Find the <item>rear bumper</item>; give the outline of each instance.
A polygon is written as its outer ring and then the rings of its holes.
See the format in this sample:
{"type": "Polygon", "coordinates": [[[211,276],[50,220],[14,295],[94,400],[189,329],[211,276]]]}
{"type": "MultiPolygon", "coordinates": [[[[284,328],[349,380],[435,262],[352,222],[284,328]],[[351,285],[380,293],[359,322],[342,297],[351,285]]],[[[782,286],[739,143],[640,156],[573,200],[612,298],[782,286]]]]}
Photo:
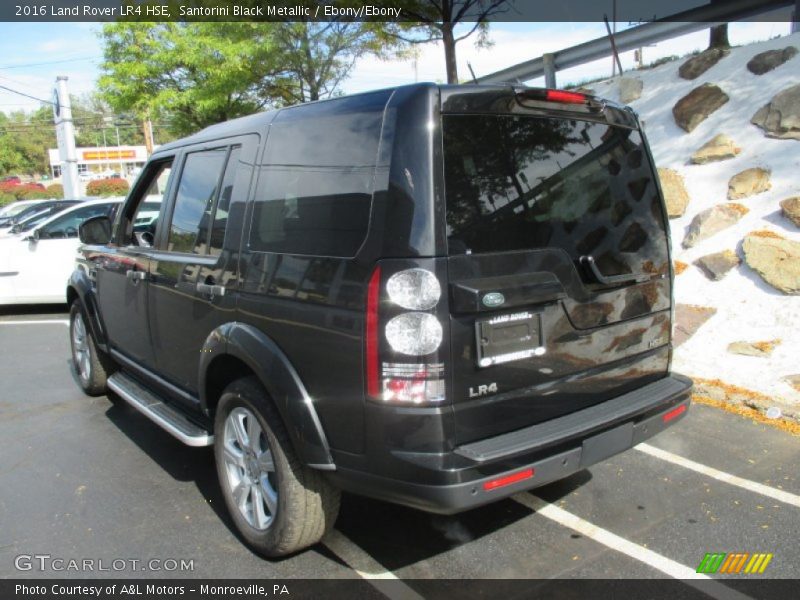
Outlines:
{"type": "Polygon", "coordinates": [[[403,469],[402,479],[393,477],[388,473],[376,474],[337,466],[337,470],[330,474],[335,483],[347,491],[436,513],[451,514],[493,502],[518,492],[534,488],[563,478],[632,447],[665,429],[684,417],[689,407],[692,381],[676,373],[626,394],[580,411],[526,428],[458,447],[447,457],[437,456],[436,460],[416,454],[394,453],[395,457],[418,466],[423,483],[413,481],[413,469],[403,469]],[[497,486],[498,479],[510,482],[497,486]]]}

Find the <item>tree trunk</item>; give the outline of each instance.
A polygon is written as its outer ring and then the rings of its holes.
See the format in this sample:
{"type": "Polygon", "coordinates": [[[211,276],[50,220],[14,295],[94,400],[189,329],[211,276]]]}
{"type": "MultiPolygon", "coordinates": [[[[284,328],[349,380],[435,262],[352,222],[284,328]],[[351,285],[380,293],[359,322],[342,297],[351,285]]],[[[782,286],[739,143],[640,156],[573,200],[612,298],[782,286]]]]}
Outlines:
{"type": "Polygon", "coordinates": [[[728,23],[710,28],[709,48],[720,48],[725,49],[730,48],[730,45],[728,37],[728,23]]]}
{"type": "Polygon", "coordinates": [[[446,67],[447,79],[448,84],[458,84],[458,78],[456,60],[456,45],[453,32],[453,23],[449,22],[444,22],[442,28],[442,38],[444,47],[446,67]]]}

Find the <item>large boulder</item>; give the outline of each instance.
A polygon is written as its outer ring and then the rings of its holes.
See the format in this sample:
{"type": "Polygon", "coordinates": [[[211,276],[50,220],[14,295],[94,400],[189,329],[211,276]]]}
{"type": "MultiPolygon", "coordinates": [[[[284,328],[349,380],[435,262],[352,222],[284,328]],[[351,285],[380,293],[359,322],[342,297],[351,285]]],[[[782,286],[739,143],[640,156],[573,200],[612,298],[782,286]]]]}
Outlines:
{"type": "Polygon", "coordinates": [[[729,98],[716,84],[707,83],[694,89],[676,103],[672,111],[676,124],[687,132],[691,132],[712,113],[728,102],[729,98]]]}
{"type": "Polygon", "coordinates": [[[622,77],[619,81],[619,86],[620,102],[623,104],[628,104],[640,98],[643,87],[643,83],[641,79],[626,77],[622,77]]]}
{"type": "Polygon", "coordinates": [[[792,45],[785,48],[766,51],[755,55],[747,64],[747,68],[752,74],[761,75],[774,69],[791,59],[798,54],[798,49],[792,45]]]}
{"type": "Polygon", "coordinates": [[[678,73],[681,78],[689,80],[694,80],[713,66],[730,53],[730,49],[714,48],[709,48],[684,62],[679,68],[678,73]]]}
{"type": "Polygon", "coordinates": [[[669,218],[677,218],[684,214],[689,201],[689,197],[682,177],[677,171],[667,168],[658,168],[658,173],[666,205],[669,218]]]}
{"type": "Polygon", "coordinates": [[[721,280],[730,270],[736,267],[741,263],[741,259],[732,250],[724,250],[724,251],[706,255],[696,260],[695,263],[708,278],[713,281],[721,280]]]}
{"type": "Polygon", "coordinates": [[[693,336],[700,327],[717,312],[717,308],[683,304],[676,304],[675,309],[675,328],[673,338],[673,346],[677,347],[693,336]]]}
{"type": "Polygon", "coordinates": [[[793,197],[787,198],[779,202],[784,216],[793,222],[796,226],[800,227],[800,196],[793,197]]]}
{"type": "Polygon", "coordinates": [[[767,191],[771,188],[770,175],[770,171],[765,169],[756,167],[745,170],[735,175],[729,180],[727,198],[730,200],[736,200],[767,191]]]}
{"type": "Polygon", "coordinates": [[[768,137],[800,140],[800,83],[783,90],[773,97],[771,101],[756,112],[750,122],[764,130],[768,137]]]}
{"type": "Polygon", "coordinates": [[[800,374],[795,374],[793,375],[789,375],[782,378],[783,381],[787,383],[791,386],[798,392],[800,392],[800,374]]]}
{"type": "Polygon", "coordinates": [[[800,242],[789,240],[769,231],[756,231],[747,235],[744,240],[743,247],[746,263],[754,270],[771,286],[786,294],[793,295],[800,295],[800,242]]]}
{"type": "Polygon", "coordinates": [[[691,158],[691,162],[695,164],[702,164],[724,160],[733,158],[741,152],[741,148],[736,146],[733,140],[728,136],[724,134],[719,134],[707,142],[694,153],[691,158]]]}
{"type": "Polygon", "coordinates": [[[739,341],[730,343],[727,348],[728,352],[742,355],[760,357],[769,357],[775,348],[781,343],[781,339],[775,339],[763,341],[755,342],[739,341]]]}
{"type": "Polygon", "coordinates": [[[682,243],[684,248],[689,248],[738,222],[750,210],[740,204],[730,203],[713,206],[697,214],[689,225],[687,233],[682,243]]]}

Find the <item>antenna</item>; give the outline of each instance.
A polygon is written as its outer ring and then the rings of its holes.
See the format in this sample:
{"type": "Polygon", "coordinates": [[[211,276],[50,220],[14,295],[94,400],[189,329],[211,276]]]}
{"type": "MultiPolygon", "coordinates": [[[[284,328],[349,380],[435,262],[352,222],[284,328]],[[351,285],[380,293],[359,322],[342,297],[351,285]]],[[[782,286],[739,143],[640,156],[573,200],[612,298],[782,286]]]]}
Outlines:
{"type": "Polygon", "coordinates": [[[469,61],[467,61],[467,65],[472,76],[473,82],[476,84],[478,84],[478,82],[473,69],[469,61]]]}

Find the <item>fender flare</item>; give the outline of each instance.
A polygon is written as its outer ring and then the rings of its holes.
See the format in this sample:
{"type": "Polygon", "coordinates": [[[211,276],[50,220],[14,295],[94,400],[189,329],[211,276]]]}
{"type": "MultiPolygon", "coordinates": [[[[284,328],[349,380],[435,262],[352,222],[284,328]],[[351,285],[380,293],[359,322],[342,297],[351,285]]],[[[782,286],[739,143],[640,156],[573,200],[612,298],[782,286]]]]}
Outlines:
{"type": "Polygon", "coordinates": [[[256,375],[270,396],[282,417],[294,447],[303,463],[314,468],[326,470],[335,470],[328,442],[311,398],[296,371],[289,360],[272,339],[257,328],[240,322],[231,322],[218,327],[206,338],[200,360],[198,386],[201,410],[210,417],[206,392],[206,375],[211,364],[216,358],[226,355],[236,358],[248,366],[256,375]]]}

